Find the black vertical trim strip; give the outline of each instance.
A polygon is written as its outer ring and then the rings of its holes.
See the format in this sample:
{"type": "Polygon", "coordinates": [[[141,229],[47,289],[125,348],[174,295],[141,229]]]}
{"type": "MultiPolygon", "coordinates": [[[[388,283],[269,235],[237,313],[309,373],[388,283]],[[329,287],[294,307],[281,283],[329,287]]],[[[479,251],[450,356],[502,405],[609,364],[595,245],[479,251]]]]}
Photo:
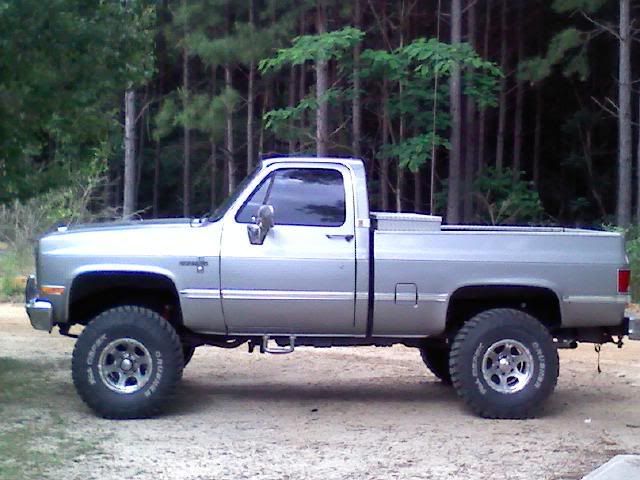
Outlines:
{"type": "Polygon", "coordinates": [[[374,288],[375,284],[374,242],[374,233],[377,228],[377,220],[370,218],[369,239],[369,250],[368,254],[369,268],[368,310],[366,336],[371,337],[373,332],[374,314],[374,300],[375,292],[374,288]]]}

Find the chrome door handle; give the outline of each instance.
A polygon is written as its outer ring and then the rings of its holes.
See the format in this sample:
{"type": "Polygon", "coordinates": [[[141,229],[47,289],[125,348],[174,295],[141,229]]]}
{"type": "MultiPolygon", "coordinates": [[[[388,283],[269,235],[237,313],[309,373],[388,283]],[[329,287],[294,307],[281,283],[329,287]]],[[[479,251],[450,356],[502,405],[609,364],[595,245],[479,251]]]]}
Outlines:
{"type": "Polygon", "coordinates": [[[354,237],[354,235],[352,234],[326,234],[326,237],[330,239],[343,239],[348,242],[352,241],[354,237]]]}

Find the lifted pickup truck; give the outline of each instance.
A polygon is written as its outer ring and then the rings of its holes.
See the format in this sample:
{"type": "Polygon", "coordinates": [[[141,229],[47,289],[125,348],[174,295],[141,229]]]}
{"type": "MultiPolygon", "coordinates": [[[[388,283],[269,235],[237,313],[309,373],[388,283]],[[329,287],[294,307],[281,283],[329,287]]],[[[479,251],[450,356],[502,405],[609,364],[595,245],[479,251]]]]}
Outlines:
{"type": "Polygon", "coordinates": [[[580,341],[598,343],[640,337],[637,320],[623,317],[629,297],[629,270],[621,234],[560,228],[541,228],[442,226],[440,217],[412,214],[370,213],[363,162],[350,159],[281,158],[265,160],[211,216],[197,220],[137,221],[63,228],[40,239],[36,252],[37,275],[28,280],[25,305],[34,328],[51,332],[55,325],[66,336],[73,325],[84,325],[73,352],[72,375],[78,394],[97,414],[109,418],[134,418],[155,415],[170,397],[196,347],[206,344],[229,349],[247,344],[250,352],[289,353],[297,346],[319,347],[402,344],[419,349],[426,366],[445,383],[451,383],[471,410],[487,418],[526,418],[532,416],[556,386],[559,369],[557,348],[574,346],[580,341]]]}

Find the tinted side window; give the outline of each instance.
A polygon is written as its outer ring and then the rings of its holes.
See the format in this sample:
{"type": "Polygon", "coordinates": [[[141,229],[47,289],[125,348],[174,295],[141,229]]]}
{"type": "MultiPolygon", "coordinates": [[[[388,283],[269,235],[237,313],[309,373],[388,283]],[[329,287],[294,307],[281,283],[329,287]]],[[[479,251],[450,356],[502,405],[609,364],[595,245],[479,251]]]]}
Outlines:
{"type": "Polygon", "coordinates": [[[254,192],[239,212],[236,218],[239,223],[250,223],[260,205],[269,204],[274,207],[276,225],[298,225],[334,227],[343,225],[346,217],[345,204],[345,192],[342,175],[339,171],[330,169],[283,169],[275,172],[265,179],[254,192]]]}

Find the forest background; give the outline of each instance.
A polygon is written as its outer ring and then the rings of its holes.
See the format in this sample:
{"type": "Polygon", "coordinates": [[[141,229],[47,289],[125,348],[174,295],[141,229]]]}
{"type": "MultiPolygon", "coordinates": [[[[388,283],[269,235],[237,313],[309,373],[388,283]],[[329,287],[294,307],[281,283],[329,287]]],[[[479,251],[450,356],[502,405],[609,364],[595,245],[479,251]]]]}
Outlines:
{"type": "Polygon", "coordinates": [[[367,168],[372,209],[442,214],[447,223],[464,223],[579,226],[624,229],[630,257],[640,273],[640,181],[640,2],[629,0],[353,0],[349,2],[327,0],[0,0],[0,251],[0,296],[16,295],[22,287],[14,278],[28,268],[32,240],[57,224],[108,219],[204,215],[222,201],[261,158],[277,155],[362,157],[367,168]]]}

